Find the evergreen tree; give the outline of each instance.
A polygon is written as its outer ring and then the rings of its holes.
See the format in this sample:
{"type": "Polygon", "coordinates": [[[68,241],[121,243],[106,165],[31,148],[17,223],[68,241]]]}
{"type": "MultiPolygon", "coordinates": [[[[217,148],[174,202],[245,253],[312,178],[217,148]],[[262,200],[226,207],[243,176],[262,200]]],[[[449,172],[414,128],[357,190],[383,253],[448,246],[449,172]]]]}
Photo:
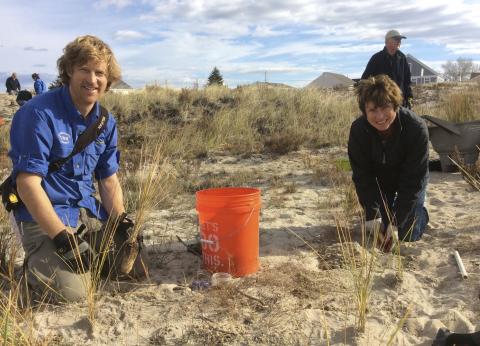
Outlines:
{"type": "Polygon", "coordinates": [[[218,67],[214,67],[208,78],[207,86],[218,85],[223,85],[223,78],[220,72],[217,68],[218,67]]]}
{"type": "Polygon", "coordinates": [[[61,79],[60,76],[58,76],[55,81],[51,82],[49,85],[48,89],[51,90],[57,88],[62,87],[63,84],[61,79]]]}

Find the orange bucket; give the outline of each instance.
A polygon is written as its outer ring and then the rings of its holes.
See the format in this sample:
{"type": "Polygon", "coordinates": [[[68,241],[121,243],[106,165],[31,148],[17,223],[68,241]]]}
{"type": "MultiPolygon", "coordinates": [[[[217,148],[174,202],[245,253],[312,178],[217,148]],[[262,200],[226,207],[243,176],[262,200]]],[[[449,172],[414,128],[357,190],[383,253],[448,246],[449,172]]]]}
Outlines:
{"type": "Polygon", "coordinates": [[[196,209],[199,215],[200,237],[202,248],[203,266],[211,272],[227,272],[235,276],[244,276],[256,272],[259,267],[259,214],[261,203],[259,189],[238,187],[216,188],[203,190],[196,192],[196,209]]]}

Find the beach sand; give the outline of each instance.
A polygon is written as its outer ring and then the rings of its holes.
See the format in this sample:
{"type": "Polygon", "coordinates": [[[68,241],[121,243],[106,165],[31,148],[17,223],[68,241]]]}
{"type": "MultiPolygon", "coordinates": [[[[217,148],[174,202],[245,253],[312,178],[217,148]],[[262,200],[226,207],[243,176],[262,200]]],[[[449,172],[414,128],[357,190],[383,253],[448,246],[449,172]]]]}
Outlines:
{"type": "MultiPolygon", "coordinates": [[[[259,228],[260,238],[260,270],[253,275],[235,279],[231,286],[195,291],[189,288],[193,280],[208,280],[210,275],[203,270],[200,258],[188,252],[175,236],[191,242],[198,233],[194,194],[178,195],[171,201],[170,207],[153,212],[145,231],[147,247],[151,257],[150,280],[140,283],[110,283],[98,294],[97,315],[92,328],[87,318],[86,303],[42,307],[34,313],[34,327],[40,336],[52,339],[51,344],[72,345],[170,345],[197,344],[352,345],[386,345],[394,333],[393,345],[430,345],[439,328],[444,327],[456,332],[474,332],[480,323],[479,285],[480,193],[468,185],[459,173],[431,172],[426,205],[430,213],[430,226],[420,242],[401,244],[400,255],[403,266],[400,279],[397,264],[398,255],[377,252],[378,263],[373,276],[365,332],[359,333],[355,330],[356,304],[350,271],[344,266],[334,218],[341,213],[341,195],[318,170],[318,165],[346,155],[345,147],[315,150],[302,150],[278,157],[254,155],[245,159],[221,154],[212,154],[198,165],[198,175],[206,179],[216,175],[226,176],[244,174],[250,185],[261,189],[262,204],[259,228]],[[458,250],[469,275],[466,280],[461,277],[453,255],[454,250],[458,250]]],[[[2,115],[13,110],[7,98],[0,109],[2,115]]],[[[354,226],[352,236],[355,242],[360,242],[359,226],[354,226]]],[[[354,246],[359,252],[364,251],[358,243],[354,246]]],[[[351,223],[359,223],[354,216],[351,223]]]]}

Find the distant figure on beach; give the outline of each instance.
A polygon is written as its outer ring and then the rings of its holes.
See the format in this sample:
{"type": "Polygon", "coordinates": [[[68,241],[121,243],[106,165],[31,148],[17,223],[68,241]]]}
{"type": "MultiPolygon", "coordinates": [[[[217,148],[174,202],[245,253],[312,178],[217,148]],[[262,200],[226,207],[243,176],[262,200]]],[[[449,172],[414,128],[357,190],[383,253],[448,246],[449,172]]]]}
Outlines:
{"type": "Polygon", "coordinates": [[[34,81],[34,88],[36,95],[39,95],[48,91],[48,90],[45,83],[40,78],[39,74],[38,73],[34,73],[32,74],[32,78],[34,81]]]}
{"type": "Polygon", "coordinates": [[[395,236],[404,241],[417,241],[422,237],[429,220],[429,216],[424,204],[428,178],[428,160],[429,156],[428,145],[429,137],[425,121],[408,109],[400,106],[402,102],[401,92],[396,83],[385,75],[378,75],[360,81],[356,90],[358,103],[362,115],[352,123],[348,143],[348,154],[353,173],[352,177],[359,200],[365,212],[367,230],[372,231],[376,228],[380,230],[381,249],[390,251],[395,236]]]}
{"type": "Polygon", "coordinates": [[[6,83],[6,85],[7,93],[11,95],[15,95],[19,92],[21,87],[20,84],[19,80],[18,80],[15,72],[13,72],[11,76],[7,78],[6,83]]]}
{"type": "Polygon", "coordinates": [[[402,35],[396,30],[389,30],[385,36],[385,45],[383,49],[372,56],[367,65],[366,68],[361,77],[363,79],[381,74],[387,75],[396,82],[402,93],[403,97],[402,105],[408,108],[412,106],[413,95],[411,87],[411,72],[405,55],[399,50],[402,39],[406,39],[406,37],[402,35]]]}
{"type": "Polygon", "coordinates": [[[87,296],[93,275],[100,272],[107,277],[124,278],[141,278],[146,276],[144,246],[139,236],[126,246],[126,242],[135,224],[126,216],[121,185],[117,176],[119,162],[116,119],[98,102],[113,83],[120,79],[120,68],[109,46],[97,37],[88,35],[78,37],[67,45],[57,63],[63,86],[32,99],[19,109],[13,118],[10,135],[11,147],[9,154],[13,164],[10,187],[15,188],[18,198],[4,200],[5,206],[13,211],[15,221],[12,225],[20,236],[25,253],[25,268],[30,292],[34,292],[34,299],[45,294],[57,301],[83,301],[87,296]],[[128,245],[141,249],[134,258],[133,269],[126,274],[122,261],[126,256],[128,245]],[[98,201],[93,178],[98,182],[98,201]],[[104,263],[100,270],[99,263],[104,263]]]}

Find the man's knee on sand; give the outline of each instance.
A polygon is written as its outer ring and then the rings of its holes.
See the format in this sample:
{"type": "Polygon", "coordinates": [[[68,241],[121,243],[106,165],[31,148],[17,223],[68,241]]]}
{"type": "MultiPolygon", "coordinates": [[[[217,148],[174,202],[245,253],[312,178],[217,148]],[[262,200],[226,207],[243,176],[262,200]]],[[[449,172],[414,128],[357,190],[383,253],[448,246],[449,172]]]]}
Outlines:
{"type": "MultiPolygon", "coordinates": [[[[89,293],[91,277],[91,272],[80,273],[74,272],[61,258],[56,252],[54,242],[43,232],[38,224],[25,222],[18,225],[22,236],[22,244],[25,250],[27,258],[28,280],[36,295],[41,297],[45,294],[52,296],[55,300],[69,302],[84,301],[89,293]]],[[[102,268],[96,268],[103,278],[118,278],[122,259],[125,255],[125,244],[129,234],[115,231],[114,235],[105,231],[106,227],[98,220],[92,217],[82,209],[80,221],[85,222],[88,226],[83,235],[83,239],[89,243],[91,247],[95,249],[96,256],[106,256],[102,259],[95,260],[102,263],[102,268]]],[[[135,260],[133,268],[129,275],[136,279],[143,279],[147,274],[146,264],[147,254],[142,242],[139,254],[135,260]]],[[[92,257],[91,263],[95,262],[92,257]]]]}
{"type": "Polygon", "coordinates": [[[53,254],[44,257],[41,253],[34,255],[27,260],[27,276],[29,284],[35,295],[40,298],[47,297],[52,297],[55,301],[68,302],[73,302],[84,301],[87,297],[90,278],[90,273],[75,273],[53,253],[53,254]]]}
{"type": "Polygon", "coordinates": [[[87,289],[90,278],[90,273],[81,274],[72,272],[65,262],[57,255],[55,247],[52,240],[43,232],[38,224],[29,222],[24,222],[19,224],[19,229],[22,236],[22,245],[25,251],[27,276],[28,282],[36,297],[42,298],[47,297],[53,297],[53,299],[60,301],[72,302],[85,300],[87,296],[87,289]]]}

